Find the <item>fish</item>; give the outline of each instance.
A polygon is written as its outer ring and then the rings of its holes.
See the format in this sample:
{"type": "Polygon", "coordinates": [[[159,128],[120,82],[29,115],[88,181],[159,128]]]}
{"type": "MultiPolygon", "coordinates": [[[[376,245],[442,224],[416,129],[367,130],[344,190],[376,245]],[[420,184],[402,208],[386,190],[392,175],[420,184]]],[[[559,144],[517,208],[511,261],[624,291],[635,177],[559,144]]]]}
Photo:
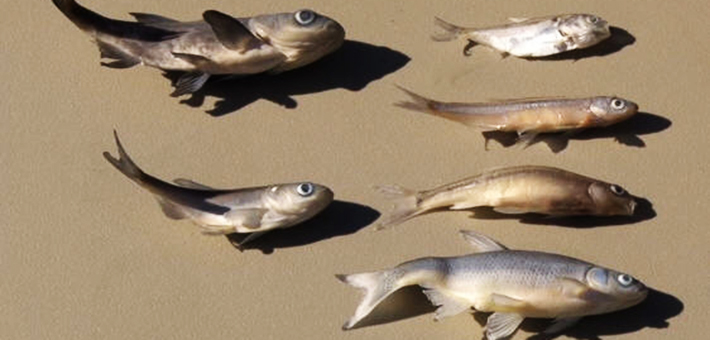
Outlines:
{"type": "Polygon", "coordinates": [[[430,99],[398,86],[404,92],[410,97],[410,101],[402,101],[394,104],[399,107],[428,114],[461,123],[485,132],[496,131],[518,133],[517,143],[526,146],[531,145],[539,134],[564,132],[570,134],[590,128],[605,127],[624,121],[632,117],[638,112],[639,106],[635,102],[615,96],[598,96],[583,98],[533,98],[513,99],[474,103],[442,102],[430,99]]]}
{"type": "Polygon", "coordinates": [[[544,166],[528,165],[495,169],[429,190],[418,191],[395,185],[375,186],[377,190],[394,201],[394,209],[379,224],[379,229],[398,224],[423,213],[438,209],[463,210],[479,207],[492,207],[494,211],[505,214],[537,213],[559,217],[580,215],[603,216],[632,216],[638,203],[623,187],[557,168],[544,166]]]}
{"type": "Polygon", "coordinates": [[[434,317],[436,321],[473,309],[477,312],[493,313],[488,317],[484,333],[488,340],[504,339],[513,334],[525,318],[553,318],[553,323],[543,333],[556,334],[572,326],[584,316],[603,314],[628,308],[640,303],[646,298],[649,289],[639,280],[628,274],[570,257],[537,251],[511,250],[485,235],[471,231],[460,231],[474,249],[474,253],[462,256],[446,257],[425,257],[402,263],[390,269],[347,275],[340,274],[336,275],[339,280],[364,292],[364,296],[352,317],[343,326],[343,330],[351,329],[392,293],[406,286],[419,285],[431,303],[437,307],[434,317]]]}
{"type": "Polygon", "coordinates": [[[463,36],[469,40],[469,45],[464,48],[464,55],[470,55],[470,49],[476,45],[482,45],[499,51],[504,57],[508,55],[524,58],[533,58],[549,56],[568,51],[590,47],[597,44],[611,36],[608,22],[598,16],[590,14],[566,14],[532,18],[511,18],[511,23],[498,26],[479,28],[470,28],[457,26],[439,18],[435,18],[435,24],[445,31],[431,36],[436,41],[451,41],[463,36]]]}
{"type": "Polygon", "coordinates": [[[271,230],[292,227],[313,217],[326,208],[333,201],[334,193],[326,186],[310,182],[276,184],[256,187],[233,189],[215,189],[188,179],[176,179],[174,184],[168,183],[146,173],[134,163],[122,146],[116,131],[114,137],[117,145],[119,158],[115,158],[108,152],[103,153],[104,158],[112,165],[132,181],[155,196],[163,212],[168,218],[177,220],[188,219],[200,227],[203,234],[212,235],[225,235],[235,233],[249,234],[241,242],[231,241],[240,251],[246,242],[253,240],[271,230]]]}
{"type": "Polygon", "coordinates": [[[140,13],[129,13],[135,18],[135,22],[124,21],[107,18],[84,7],[73,0],[52,0],[56,7],[77,26],[92,37],[98,46],[102,59],[111,60],[100,64],[112,68],[129,68],[139,64],[167,71],[177,71],[183,73],[177,81],[172,96],[176,97],[198,91],[212,75],[226,75],[234,77],[263,73],[277,74],[307,65],[338,49],[344,42],[345,30],[337,21],[308,9],[304,9],[291,13],[278,13],[239,18],[214,10],[208,10],[203,13],[203,20],[186,22],[154,14],[140,13]]]}

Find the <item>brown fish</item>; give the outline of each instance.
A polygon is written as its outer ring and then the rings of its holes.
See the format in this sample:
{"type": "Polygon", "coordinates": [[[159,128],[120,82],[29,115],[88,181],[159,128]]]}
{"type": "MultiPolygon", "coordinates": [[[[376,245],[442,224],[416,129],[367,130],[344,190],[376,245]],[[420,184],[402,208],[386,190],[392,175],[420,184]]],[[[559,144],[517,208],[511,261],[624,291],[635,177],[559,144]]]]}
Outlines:
{"type": "Polygon", "coordinates": [[[519,136],[518,142],[528,146],[539,133],[579,131],[587,128],[608,126],[626,120],[638,112],[638,104],[618,97],[602,96],[572,99],[556,98],[543,98],[519,99],[496,101],[488,103],[468,103],[442,102],[423,97],[406,89],[399,87],[411,97],[411,101],[405,101],[394,104],[400,107],[426,113],[458,122],[484,131],[516,132],[519,136]]]}
{"type": "Polygon", "coordinates": [[[605,182],[553,167],[537,166],[520,166],[493,170],[429,190],[416,191],[393,185],[377,187],[380,192],[394,199],[395,206],[391,214],[380,223],[380,228],[399,223],[431,210],[446,208],[454,211],[486,206],[491,207],[497,212],[509,214],[536,213],[557,216],[586,215],[602,216],[621,215],[633,215],[637,203],[631,195],[618,185],[605,182]]]}

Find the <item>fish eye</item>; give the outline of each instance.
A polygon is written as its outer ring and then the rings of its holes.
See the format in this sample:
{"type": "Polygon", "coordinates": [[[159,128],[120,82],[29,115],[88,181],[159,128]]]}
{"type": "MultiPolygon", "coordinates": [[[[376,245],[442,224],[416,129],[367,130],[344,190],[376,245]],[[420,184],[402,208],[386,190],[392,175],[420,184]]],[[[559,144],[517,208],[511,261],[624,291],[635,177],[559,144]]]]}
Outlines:
{"type": "Polygon", "coordinates": [[[613,183],[610,187],[610,189],[615,195],[620,196],[624,195],[626,192],[622,187],[614,184],[613,183]]]}
{"type": "Polygon", "coordinates": [[[617,280],[622,286],[627,287],[631,285],[633,283],[634,279],[633,277],[627,274],[620,274],[617,276],[617,280]]]}
{"type": "Polygon", "coordinates": [[[590,16],[589,18],[588,16],[588,21],[593,24],[594,24],[598,23],[599,19],[598,17],[594,16],[590,16]]]}
{"type": "Polygon", "coordinates": [[[295,19],[299,24],[304,26],[309,24],[313,22],[314,21],[316,16],[314,12],[310,10],[303,10],[296,12],[294,15],[295,19]]]}
{"type": "Polygon", "coordinates": [[[616,110],[618,110],[623,109],[626,105],[624,101],[620,99],[616,98],[613,98],[611,102],[611,107],[616,110]]]}
{"type": "Polygon", "coordinates": [[[304,197],[310,196],[314,192],[314,188],[313,184],[309,183],[302,183],[297,186],[296,190],[298,194],[304,197]]]}

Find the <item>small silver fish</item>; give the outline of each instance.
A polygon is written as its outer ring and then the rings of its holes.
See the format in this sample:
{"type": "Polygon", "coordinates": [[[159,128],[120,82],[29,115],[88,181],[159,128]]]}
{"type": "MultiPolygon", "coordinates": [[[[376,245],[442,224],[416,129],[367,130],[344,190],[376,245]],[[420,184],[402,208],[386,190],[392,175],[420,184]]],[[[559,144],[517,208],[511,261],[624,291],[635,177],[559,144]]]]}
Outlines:
{"type": "Polygon", "coordinates": [[[311,218],[327,207],[333,199],[334,193],[325,186],[308,182],[270,185],[259,187],[235,189],[216,189],[185,179],[174,180],[177,185],[169,184],[144,172],[132,161],[123,148],[115,131],[114,132],[120,158],[115,158],[107,152],[103,153],[105,159],[130,179],[154,195],[166,216],[172,219],[189,219],[202,228],[203,234],[222,235],[234,233],[250,233],[247,237],[236,245],[240,250],[245,243],[258,237],[270,230],[291,227],[311,218]]]}
{"type": "Polygon", "coordinates": [[[435,18],[435,24],[444,29],[444,33],[436,34],[432,38],[437,41],[450,41],[464,35],[472,43],[467,46],[463,53],[468,54],[468,49],[475,44],[484,45],[499,51],[505,56],[509,54],[518,57],[544,57],[572,50],[585,48],[597,44],[611,36],[608,23],[598,16],[587,14],[567,14],[528,19],[524,18],[511,18],[512,23],[505,25],[481,28],[465,28],[454,25],[439,18],[435,18]]]}
{"type": "Polygon", "coordinates": [[[432,304],[439,307],[435,313],[435,321],[473,309],[479,312],[492,312],[486,323],[485,333],[487,340],[496,340],[506,338],[514,333],[524,318],[555,318],[554,323],[544,332],[548,334],[557,333],[571,326],[584,316],[607,313],[631,307],[643,301],[649,292],[645,285],[629,275],[566,256],[534,251],[510,250],[486,236],[470,231],[462,231],[463,236],[476,249],[474,254],[455,257],[428,257],[405,262],[391,269],[350,275],[335,275],[341,281],[364,291],[364,297],[350,320],[343,325],[344,330],[352,328],[388,296],[404,286],[419,285],[432,304]]]}
{"type": "Polygon", "coordinates": [[[165,70],[186,72],[177,82],[173,97],[191,93],[200,89],[211,75],[247,75],[265,72],[278,73],[307,65],[338,49],[344,42],[345,32],[342,26],[334,20],[306,9],[291,13],[282,13],[243,18],[235,18],[221,12],[210,10],[203,13],[203,21],[183,22],[153,14],[131,13],[137,22],[120,21],[104,17],[81,6],[73,0],[53,0],[54,4],[78,27],[93,37],[103,57],[114,61],[101,64],[113,68],[126,68],[141,64],[165,70]]]}
{"type": "Polygon", "coordinates": [[[557,216],[590,215],[598,216],[633,215],[636,205],[634,198],[619,185],[612,184],[557,168],[541,166],[519,166],[492,170],[429,190],[416,191],[393,185],[376,187],[380,192],[393,199],[395,205],[393,211],[380,222],[379,228],[400,223],[423,213],[438,209],[462,210],[485,206],[492,207],[497,212],[511,214],[536,213],[557,216]]]}
{"type": "Polygon", "coordinates": [[[398,87],[411,97],[411,101],[398,102],[394,105],[407,109],[422,112],[454,121],[485,131],[517,132],[519,144],[528,145],[534,141],[536,136],[541,133],[571,132],[577,132],[587,128],[604,127],[629,119],[638,112],[638,105],[632,101],[613,96],[600,96],[584,98],[534,98],[505,100],[486,103],[473,103],[441,102],[424,97],[406,89],[398,87]]]}

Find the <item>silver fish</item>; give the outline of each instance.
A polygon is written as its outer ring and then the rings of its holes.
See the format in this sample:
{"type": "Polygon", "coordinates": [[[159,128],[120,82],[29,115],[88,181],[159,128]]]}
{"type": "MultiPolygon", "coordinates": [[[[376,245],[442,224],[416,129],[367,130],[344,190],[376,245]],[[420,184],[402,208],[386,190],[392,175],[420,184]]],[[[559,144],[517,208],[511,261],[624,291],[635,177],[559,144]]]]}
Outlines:
{"type": "Polygon", "coordinates": [[[603,41],[611,36],[608,23],[603,19],[597,16],[589,14],[567,14],[528,19],[527,18],[511,19],[514,23],[498,26],[479,28],[467,28],[454,25],[439,18],[435,18],[435,24],[445,30],[445,32],[432,36],[435,41],[451,41],[463,35],[472,42],[463,52],[467,55],[469,48],[476,44],[484,45],[499,51],[505,56],[509,54],[518,57],[541,57],[553,55],[567,51],[589,47],[603,41]]]}
{"type": "Polygon", "coordinates": [[[624,215],[628,216],[633,215],[637,204],[634,198],[620,186],[552,167],[538,166],[519,166],[495,169],[429,190],[416,191],[393,185],[375,187],[382,193],[393,199],[395,204],[392,212],[380,222],[379,228],[400,223],[423,213],[438,209],[462,210],[485,206],[492,207],[497,212],[511,214],[536,213],[557,216],[590,215],[601,216],[624,215]]]}
{"type": "Polygon", "coordinates": [[[153,14],[131,13],[137,22],[120,21],[104,17],[81,6],[73,0],[53,0],[54,4],[78,27],[93,37],[99,48],[102,57],[113,61],[101,64],[113,68],[126,68],[141,64],[165,70],[186,72],[177,82],[173,97],[191,93],[200,89],[211,75],[247,75],[265,72],[279,73],[309,64],[338,49],[344,41],[345,31],[339,23],[327,17],[306,9],[291,13],[282,13],[243,18],[235,18],[212,9],[203,13],[203,21],[183,22],[153,14]]]}
{"type": "Polygon", "coordinates": [[[330,189],[322,185],[308,182],[270,185],[259,187],[235,189],[216,189],[185,179],[175,179],[176,185],[165,182],[144,172],[132,161],[123,148],[115,130],[114,133],[120,158],[116,159],[107,152],[102,153],[105,159],[130,179],[154,195],[166,216],[172,219],[188,219],[201,227],[204,234],[221,235],[236,233],[250,233],[247,237],[235,246],[241,249],[244,244],[274,229],[291,227],[311,218],[327,207],[333,199],[334,195],[330,189]]]}
{"type": "Polygon", "coordinates": [[[530,145],[539,133],[551,133],[562,132],[573,133],[589,128],[609,126],[631,118],[638,112],[638,105],[632,101],[614,96],[599,96],[584,98],[534,98],[505,100],[486,103],[472,103],[442,102],[430,99],[398,86],[403,91],[410,96],[411,100],[397,103],[395,105],[407,109],[426,113],[435,116],[458,122],[485,131],[517,132],[518,136],[518,142],[522,145],[530,145]]]}
{"type": "Polygon", "coordinates": [[[479,312],[493,312],[486,323],[485,334],[488,340],[502,339],[512,335],[525,318],[554,318],[555,322],[544,332],[550,334],[557,333],[572,325],[584,316],[607,313],[631,307],[641,302],[646,298],[648,291],[645,285],[629,275],[580,260],[560,255],[533,251],[510,250],[484,235],[469,231],[462,231],[463,236],[476,249],[474,254],[455,257],[428,257],[405,262],[391,269],[350,275],[335,275],[342,281],[365,292],[364,297],[350,320],[343,325],[344,330],[352,328],[388,296],[404,286],[419,285],[433,305],[438,306],[434,318],[438,320],[474,309],[479,312]]]}

